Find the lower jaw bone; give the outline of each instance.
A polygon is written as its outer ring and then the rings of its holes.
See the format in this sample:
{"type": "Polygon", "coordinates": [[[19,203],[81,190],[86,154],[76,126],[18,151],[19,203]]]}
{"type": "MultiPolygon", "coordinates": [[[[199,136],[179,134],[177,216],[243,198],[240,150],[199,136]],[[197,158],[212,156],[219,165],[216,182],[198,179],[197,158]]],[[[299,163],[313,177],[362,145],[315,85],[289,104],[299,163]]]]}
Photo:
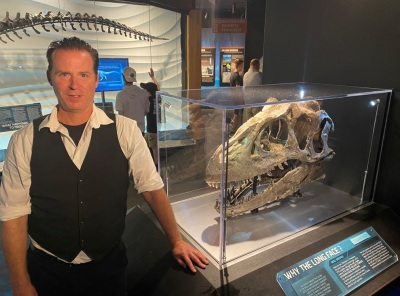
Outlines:
{"type": "MultiPolygon", "coordinates": [[[[243,203],[232,205],[226,205],[226,217],[232,217],[243,214],[252,210],[256,209],[289,196],[299,190],[301,186],[316,180],[315,174],[318,174],[320,169],[311,164],[305,164],[289,172],[272,186],[270,186],[250,200],[243,203]]],[[[219,214],[221,210],[221,206],[219,201],[217,201],[215,207],[215,208],[219,214]]]]}

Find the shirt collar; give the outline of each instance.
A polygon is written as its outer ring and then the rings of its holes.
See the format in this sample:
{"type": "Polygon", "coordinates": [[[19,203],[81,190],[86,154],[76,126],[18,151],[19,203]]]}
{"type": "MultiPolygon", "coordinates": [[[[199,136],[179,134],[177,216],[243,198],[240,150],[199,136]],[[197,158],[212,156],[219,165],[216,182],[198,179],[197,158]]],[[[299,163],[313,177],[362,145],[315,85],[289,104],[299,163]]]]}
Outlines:
{"type": "MultiPolygon", "coordinates": [[[[90,118],[89,117],[89,122],[88,126],[95,129],[99,128],[102,125],[107,125],[113,123],[113,120],[108,117],[105,113],[104,111],[99,108],[97,108],[93,103],[93,111],[90,118]]],[[[59,122],[57,117],[58,111],[57,106],[55,106],[49,116],[46,117],[39,126],[39,130],[46,127],[50,129],[50,131],[54,133],[58,131],[59,131],[60,128],[63,128],[63,125],[59,122]]]]}

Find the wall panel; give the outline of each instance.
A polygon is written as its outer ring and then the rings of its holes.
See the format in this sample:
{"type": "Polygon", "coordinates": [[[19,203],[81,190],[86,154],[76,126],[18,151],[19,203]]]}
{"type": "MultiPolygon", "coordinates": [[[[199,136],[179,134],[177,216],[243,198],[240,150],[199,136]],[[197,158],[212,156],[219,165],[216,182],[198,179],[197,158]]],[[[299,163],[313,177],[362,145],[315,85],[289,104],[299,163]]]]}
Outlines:
{"type": "MultiPolygon", "coordinates": [[[[60,32],[56,32],[50,25],[45,26],[50,32],[45,31],[40,24],[34,27],[41,33],[37,35],[32,28],[26,29],[30,37],[24,34],[22,30],[16,32],[23,38],[20,39],[12,33],[8,34],[14,41],[9,40],[4,34],[0,36],[6,43],[0,42],[0,106],[8,106],[40,102],[43,110],[46,115],[57,102],[51,87],[47,81],[46,75],[47,63],[45,55],[48,46],[51,41],[74,35],[87,41],[99,51],[100,57],[128,57],[130,64],[137,72],[138,82],[152,81],[147,73],[152,66],[162,89],[166,91],[182,88],[182,68],[181,33],[181,14],[156,7],[145,5],[123,4],[77,0],[15,0],[11,1],[0,1],[0,20],[4,20],[8,11],[12,20],[19,12],[23,18],[27,12],[33,15],[41,12],[45,14],[49,11],[56,15],[60,10],[64,14],[68,12],[95,15],[115,21],[135,29],[168,40],[155,40],[151,42],[128,38],[124,35],[104,33],[100,31],[90,30],[83,24],[84,31],[79,28],[79,24],[74,25],[78,29],[74,31],[68,22],[66,31],[62,30],[60,25],[56,25],[60,32]]],[[[5,149],[10,138],[11,132],[0,133],[0,150],[5,149]]],[[[116,92],[110,92],[105,94],[107,101],[115,101],[116,92]]],[[[96,93],[95,101],[101,101],[101,93],[96,93]]]]}

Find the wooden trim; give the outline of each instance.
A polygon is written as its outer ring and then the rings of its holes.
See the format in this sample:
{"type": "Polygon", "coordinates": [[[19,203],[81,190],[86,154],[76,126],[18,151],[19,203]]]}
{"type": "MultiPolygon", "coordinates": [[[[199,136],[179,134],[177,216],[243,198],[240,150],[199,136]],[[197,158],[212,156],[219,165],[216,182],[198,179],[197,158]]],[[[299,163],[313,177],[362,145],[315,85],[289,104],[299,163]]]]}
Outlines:
{"type": "Polygon", "coordinates": [[[202,34],[201,25],[201,20],[202,14],[201,10],[190,10],[187,19],[187,26],[186,49],[186,62],[187,66],[186,73],[187,89],[201,89],[201,32],[202,34]]]}

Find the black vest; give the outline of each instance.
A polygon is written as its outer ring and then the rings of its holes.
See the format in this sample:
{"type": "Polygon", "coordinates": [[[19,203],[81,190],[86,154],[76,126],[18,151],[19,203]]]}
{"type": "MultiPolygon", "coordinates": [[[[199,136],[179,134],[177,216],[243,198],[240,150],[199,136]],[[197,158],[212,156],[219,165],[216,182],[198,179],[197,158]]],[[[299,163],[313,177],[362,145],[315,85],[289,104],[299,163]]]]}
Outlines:
{"type": "Polygon", "coordinates": [[[97,129],[93,129],[90,145],[80,170],[74,165],[63,144],[59,133],[51,133],[49,128],[44,128],[39,131],[39,126],[44,117],[33,120],[34,130],[31,164],[31,178],[32,182],[30,192],[32,207],[32,211],[28,218],[28,234],[43,247],[58,257],[71,262],[77,255],[82,250],[94,260],[98,260],[105,256],[121,239],[125,224],[127,192],[129,184],[128,167],[128,161],[121,150],[116,132],[115,115],[107,115],[114,120],[114,124],[104,125],[97,129]]]}

